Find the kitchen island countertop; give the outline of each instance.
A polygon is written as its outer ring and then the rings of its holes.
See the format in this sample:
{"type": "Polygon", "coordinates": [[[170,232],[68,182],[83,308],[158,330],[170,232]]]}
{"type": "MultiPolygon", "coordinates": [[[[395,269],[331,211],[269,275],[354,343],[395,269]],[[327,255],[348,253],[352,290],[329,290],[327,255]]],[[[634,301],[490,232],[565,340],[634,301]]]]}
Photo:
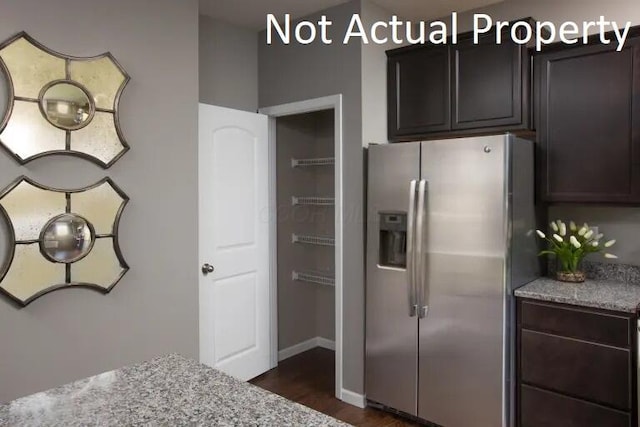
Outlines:
{"type": "Polygon", "coordinates": [[[101,374],[43,392],[21,398],[0,406],[0,426],[142,426],[172,425],[176,426],[343,426],[347,424],[232,377],[187,358],[174,354],[101,374]]]}

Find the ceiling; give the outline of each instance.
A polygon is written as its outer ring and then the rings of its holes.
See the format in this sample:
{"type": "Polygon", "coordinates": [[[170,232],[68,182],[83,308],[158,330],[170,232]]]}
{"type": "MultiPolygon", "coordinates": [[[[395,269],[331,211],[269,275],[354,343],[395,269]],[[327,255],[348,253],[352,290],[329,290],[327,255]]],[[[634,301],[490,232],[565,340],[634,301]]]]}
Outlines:
{"type": "MultiPolygon", "coordinates": [[[[263,30],[266,26],[266,16],[269,12],[279,17],[288,12],[294,18],[299,18],[330,7],[345,3],[350,0],[199,0],[200,14],[209,16],[240,26],[257,30],[263,30]]],[[[377,4],[404,19],[419,20],[431,20],[449,15],[453,11],[461,12],[499,2],[503,0],[372,0],[377,4]]]]}

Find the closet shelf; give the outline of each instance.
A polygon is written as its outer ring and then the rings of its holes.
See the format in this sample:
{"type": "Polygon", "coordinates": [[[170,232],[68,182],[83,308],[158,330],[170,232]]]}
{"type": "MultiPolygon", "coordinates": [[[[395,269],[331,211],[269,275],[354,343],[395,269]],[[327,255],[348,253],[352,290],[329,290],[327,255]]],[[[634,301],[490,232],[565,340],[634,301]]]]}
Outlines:
{"type": "Polygon", "coordinates": [[[292,279],[295,281],[300,281],[319,284],[329,286],[335,286],[335,281],[334,277],[329,276],[322,274],[306,272],[302,272],[292,271],[292,279]]]}
{"type": "Polygon", "coordinates": [[[335,198],[331,197],[302,197],[292,196],[292,206],[303,205],[328,206],[333,206],[335,203],[335,198]]]}
{"type": "Polygon", "coordinates": [[[292,168],[300,167],[319,166],[333,166],[335,163],[335,157],[328,157],[326,158],[312,158],[298,159],[292,158],[291,161],[292,168]]]}
{"type": "Polygon", "coordinates": [[[335,246],[335,239],[331,237],[326,237],[303,235],[298,235],[294,233],[292,236],[292,243],[301,243],[313,245],[324,246],[335,246]]]}

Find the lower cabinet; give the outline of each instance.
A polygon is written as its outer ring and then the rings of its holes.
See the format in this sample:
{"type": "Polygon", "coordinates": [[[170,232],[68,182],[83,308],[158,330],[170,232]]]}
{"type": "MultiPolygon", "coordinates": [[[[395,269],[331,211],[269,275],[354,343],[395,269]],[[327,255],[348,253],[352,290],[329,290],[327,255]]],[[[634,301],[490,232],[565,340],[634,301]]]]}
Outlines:
{"type": "Polygon", "coordinates": [[[623,427],[637,426],[637,403],[636,364],[637,356],[634,350],[636,341],[635,315],[523,299],[519,299],[517,314],[517,408],[518,425],[522,427],[623,427]]]}

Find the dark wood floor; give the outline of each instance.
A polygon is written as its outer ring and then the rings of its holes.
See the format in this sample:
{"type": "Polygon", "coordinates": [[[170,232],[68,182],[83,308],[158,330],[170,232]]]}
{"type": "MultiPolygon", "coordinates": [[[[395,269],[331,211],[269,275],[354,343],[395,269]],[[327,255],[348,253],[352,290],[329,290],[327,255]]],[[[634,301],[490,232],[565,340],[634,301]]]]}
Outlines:
{"type": "Polygon", "coordinates": [[[389,427],[414,426],[418,425],[391,414],[371,408],[361,409],[340,401],[334,397],[334,352],[320,348],[316,348],[280,362],[278,367],[252,380],[253,384],[289,399],[346,422],[358,426],[375,427],[379,426],[389,427]]]}

